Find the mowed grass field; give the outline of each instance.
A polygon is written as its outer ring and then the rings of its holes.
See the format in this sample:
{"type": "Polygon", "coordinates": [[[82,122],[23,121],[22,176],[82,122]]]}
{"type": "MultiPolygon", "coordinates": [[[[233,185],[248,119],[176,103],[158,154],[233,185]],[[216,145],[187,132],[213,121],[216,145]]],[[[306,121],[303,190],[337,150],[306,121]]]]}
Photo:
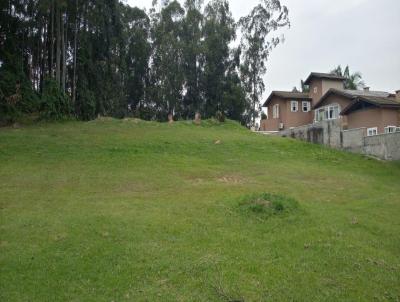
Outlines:
{"type": "Polygon", "coordinates": [[[140,121],[103,119],[90,122],[73,122],[31,125],[18,129],[2,128],[0,134],[0,301],[400,301],[400,163],[379,161],[289,139],[263,136],[249,131],[232,122],[221,124],[205,121],[200,127],[187,122],[178,122],[172,125],[140,121]],[[297,201],[297,207],[290,211],[278,211],[270,215],[241,206],[248,196],[264,192],[297,201]]]}

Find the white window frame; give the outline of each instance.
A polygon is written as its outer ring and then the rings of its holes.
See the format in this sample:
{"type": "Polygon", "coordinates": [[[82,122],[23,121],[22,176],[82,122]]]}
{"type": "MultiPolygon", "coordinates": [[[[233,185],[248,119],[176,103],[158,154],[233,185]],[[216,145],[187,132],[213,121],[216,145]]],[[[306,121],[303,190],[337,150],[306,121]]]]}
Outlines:
{"type": "Polygon", "coordinates": [[[298,108],[299,104],[298,101],[296,101],[292,100],[291,103],[291,112],[298,112],[298,108]]]}
{"type": "Polygon", "coordinates": [[[386,126],[384,129],[384,133],[395,133],[398,127],[390,125],[386,126]]]}
{"type": "Polygon", "coordinates": [[[302,101],[302,111],[305,112],[310,112],[311,110],[311,103],[308,101],[302,101]],[[303,109],[306,108],[306,110],[303,109]]]}
{"type": "Polygon", "coordinates": [[[315,86],[313,89],[314,94],[316,94],[318,91],[318,87],[315,86]]]}
{"type": "Polygon", "coordinates": [[[335,103],[316,109],[315,112],[315,121],[317,122],[327,120],[335,120],[339,118],[340,118],[340,113],[341,109],[339,104],[335,103]]]}
{"type": "Polygon", "coordinates": [[[273,104],[273,118],[275,119],[279,118],[279,104],[275,104],[274,106],[273,104]]]}
{"type": "Polygon", "coordinates": [[[320,122],[324,120],[324,115],[325,109],[323,108],[319,108],[315,110],[315,120],[316,122],[320,122]]]}
{"type": "Polygon", "coordinates": [[[378,128],[376,127],[369,127],[371,128],[367,128],[367,136],[373,136],[378,134],[378,128]]]}

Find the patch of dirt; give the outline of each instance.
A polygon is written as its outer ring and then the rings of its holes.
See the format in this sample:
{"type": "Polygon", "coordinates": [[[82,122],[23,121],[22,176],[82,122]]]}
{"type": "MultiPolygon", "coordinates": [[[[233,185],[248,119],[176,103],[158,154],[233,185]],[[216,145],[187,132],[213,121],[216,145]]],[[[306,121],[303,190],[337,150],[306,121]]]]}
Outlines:
{"type": "Polygon", "coordinates": [[[203,184],[206,180],[202,178],[191,178],[187,180],[192,184],[196,185],[201,184],[203,184]]]}
{"type": "Polygon", "coordinates": [[[230,175],[232,176],[223,176],[218,178],[217,181],[228,184],[241,184],[245,183],[245,181],[242,177],[238,176],[234,176],[230,175]]]}
{"type": "Polygon", "coordinates": [[[136,124],[140,124],[138,123],[142,122],[142,120],[138,118],[123,118],[123,121],[126,122],[130,122],[136,124]]]}
{"type": "Polygon", "coordinates": [[[67,234],[65,233],[59,233],[61,234],[57,234],[53,236],[54,241],[61,241],[66,239],[67,238],[67,234]]]}
{"type": "Polygon", "coordinates": [[[271,201],[263,199],[264,198],[258,198],[253,201],[254,206],[255,205],[257,205],[265,207],[270,207],[271,205],[271,201]]]}
{"type": "Polygon", "coordinates": [[[0,248],[1,248],[5,247],[9,245],[8,241],[0,241],[0,248]]]}
{"type": "Polygon", "coordinates": [[[103,122],[106,121],[111,121],[115,120],[113,117],[99,116],[94,120],[97,121],[103,122]]]}

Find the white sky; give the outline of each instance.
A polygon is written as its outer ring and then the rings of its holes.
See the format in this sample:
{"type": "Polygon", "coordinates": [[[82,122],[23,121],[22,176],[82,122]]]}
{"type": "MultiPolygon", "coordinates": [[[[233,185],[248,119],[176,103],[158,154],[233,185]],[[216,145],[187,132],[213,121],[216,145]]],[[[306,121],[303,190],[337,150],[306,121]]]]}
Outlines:
{"type": "MultiPolygon", "coordinates": [[[[288,7],[291,24],[291,28],[284,31],[286,41],[273,50],[268,62],[268,70],[265,77],[266,91],[264,97],[268,95],[271,90],[290,90],[295,86],[299,87],[300,79],[305,79],[311,71],[320,72],[328,72],[338,64],[345,65],[349,64],[351,71],[360,71],[366,84],[374,90],[394,91],[400,89],[400,0],[282,0],[280,2],[288,7]]],[[[230,0],[231,11],[236,20],[248,13],[260,0],[230,0]]],[[[150,9],[152,0],[126,0],[130,5],[150,9]]]]}

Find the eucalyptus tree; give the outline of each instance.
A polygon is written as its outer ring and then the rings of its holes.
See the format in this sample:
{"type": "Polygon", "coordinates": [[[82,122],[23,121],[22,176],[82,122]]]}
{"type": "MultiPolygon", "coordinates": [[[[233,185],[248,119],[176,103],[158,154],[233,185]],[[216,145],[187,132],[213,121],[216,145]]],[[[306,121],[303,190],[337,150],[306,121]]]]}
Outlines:
{"type": "Polygon", "coordinates": [[[201,42],[202,34],[202,26],[203,16],[201,11],[203,2],[203,0],[186,0],[184,5],[186,12],[182,26],[182,52],[183,56],[182,59],[184,78],[184,87],[185,91],[184,96],[184,106],[185,108],[184,113],[187,117],[194,116],[196,111],[201,111],[202,107],[202,96],[200,88],[200,77],[202,70],[201,62],[202,48],[201,42]]]}
{"type": "Polygon", "coordinates": [[[249,105],[247,113],[247,119],[250,124],[254,125],[260,109],[260,99],[265,89],[265,85],[263,80],[263,76],[266,72],[267,68],[266,63],[269,57],[271,50],[277,46],[282,41],[283,37],[270,37],[271,33],[279,29],[290,25],[288,15],[288,10],[286,6],[282,6],[279,0],[262,0],[259,4],[255,6],[247,16],[243,17],[238,21],[241,28],[242,37],[240,42],[242,52],[241,76],[249,101],[249,105]]]}
{"type": "Polygon", "coordinates": [[[230,45],[234,40],[236,36],[235,27],[235,22],[229,8],[229,2],[226,0],[211,0],[205,8],[204,14],[203,31],[203,50],[202,63],[204,67],[202,74],[202,89],[204,94],[205,102],[203,111],[205,116],[212,116],[218,111],[224,112],[224,87],[227,81],[227,71],[231,63],[231,56],[230,45]]]}
{"type": "Polygon", "coordinates": [[[153,100],[156,104],[156,115],[158,119],[165,119],[168,113],[179,116],[181,116],[183,110],[182,105],[182,98],[184,78],[182,64],[183,59],[182,48],[182,28],[184,15],[184,11],[179,2],[175,1],[170,2],[165,1],[161,9],[158,13],[153,6],[152,17],[152,30],[151,34],[152,42],[151,74],[152,78],[152,86],[151,93],[153,100]]]}
{"type": "Polygon", "coordinates": [[[124,8],[123,18],[124,26],[124,38],[127,44],[127,52],[125,57],[126,63],[126,83],[125,85],[127,97],[127,102],[132,111],[138,116],[140,117],[145,104],[145,90],[148,83],[149,63],[151,51],[151,46],[149,41],[150,35],[150,19],[146,13],[146,12],[136,7],[132,8],[128,6],[124,8]]]}

